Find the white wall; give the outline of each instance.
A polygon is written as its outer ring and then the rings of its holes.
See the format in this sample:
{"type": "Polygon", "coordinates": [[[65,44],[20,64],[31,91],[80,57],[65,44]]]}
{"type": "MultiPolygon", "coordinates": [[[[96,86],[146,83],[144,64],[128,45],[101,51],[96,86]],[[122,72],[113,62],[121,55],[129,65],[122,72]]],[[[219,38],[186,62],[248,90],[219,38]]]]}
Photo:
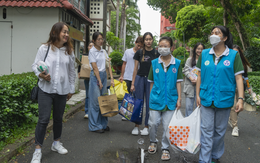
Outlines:
{"type": "MultiPolygon", "coordinates": [[[[12,73],[19,73],[32,71],[31,66],[34,61],[39,46],[47,41],[52,25],[59,21],[59,8],[18,8],[6,7],[7,11],[7,18],[3,20],[2,11],[4,7],[0,7],[0,21],[11,21],[13,26],[12,33],[12,73]]],[[[4,58],[5,54],[0,52],[0,58],[4,58]]],[[[2,76],[1,70],[5,68],[0,65],[0,73],[2,76]]],[[[1,28],[1,22],[0,24],[0,30],[1,28]]]]}

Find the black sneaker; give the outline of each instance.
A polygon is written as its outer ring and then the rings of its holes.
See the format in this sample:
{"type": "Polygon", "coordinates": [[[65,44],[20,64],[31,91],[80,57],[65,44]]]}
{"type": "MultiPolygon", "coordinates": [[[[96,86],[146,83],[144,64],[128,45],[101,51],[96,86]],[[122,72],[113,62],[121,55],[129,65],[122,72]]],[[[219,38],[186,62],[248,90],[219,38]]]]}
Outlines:
{"type": "Polygon", "coordinates": [[[212,159],[211,163],[220,163],[219,159],[212,159]]]}

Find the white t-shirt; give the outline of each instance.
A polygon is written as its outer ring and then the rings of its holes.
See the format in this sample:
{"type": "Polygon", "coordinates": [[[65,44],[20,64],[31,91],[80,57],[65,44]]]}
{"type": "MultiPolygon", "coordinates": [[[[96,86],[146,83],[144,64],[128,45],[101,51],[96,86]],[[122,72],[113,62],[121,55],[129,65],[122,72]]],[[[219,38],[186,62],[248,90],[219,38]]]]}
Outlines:
{"type": "Polygon", "coordinates": [[[102,72],[106,71],[105,62],[106,61],[105,54],[108,59],[108,55],[105,50],[101,48],[100,52],[99,50],[97,50],[94,46],[90,49],[89,54],[89,61],[91,69],[92,71],[93,69],[91,63],[95,62],[97,64],[98,70],[102,72]]]}
{"type": "Polygon", "coordinates": [[[133,48],[129,49],[128,48],[125,52],[123,57],[122,60],[126,62],[126,64],[124,76],[124,78],[123,76],[124,80],[127,80],[132,81],[133,72],[134,70],[135,60],[133,58],[135,54],[133,50],[133,48]]]}

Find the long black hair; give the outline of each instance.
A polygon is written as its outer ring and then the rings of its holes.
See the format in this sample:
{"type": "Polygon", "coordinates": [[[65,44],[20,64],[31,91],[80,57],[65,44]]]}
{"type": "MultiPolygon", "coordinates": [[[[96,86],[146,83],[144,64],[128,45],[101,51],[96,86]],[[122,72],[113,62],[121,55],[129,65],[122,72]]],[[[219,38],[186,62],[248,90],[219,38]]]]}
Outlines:
{"type": "Polygon", "coordinates": [[[216,28],[220,29],[223,34],[223,37],[227,37],[227,40],[225,41],[225,45],[229,46],[227,47],[231,49],[233,48],[233,37],[228,28],[224,26],[218,25],[219,26],[214,26],[211,31],[211,32],[216,28]]]}
{"type": "Polygon", "coordinates": [[[201,46],[202,44],[204,50],[205,48],[204,44],[203,44],[200,42],[198,42],[194,47],[192,51],[192,58],[191,67],[194,67],[196,64],[196,50],[200,44],[201,46]]]}
{"type": "Polygon", "coordinates": [[[247,66],[251,67],[251,66],[246,57],[244,56],[243,51],[238,45],[233,45],[233,49],[237,49],[239,54],[242,61],[242,62],[244,69],[245,73],[247,73],[248,69],[247,70],[247,66]]]}
{"type": "MultiPolygon", "coordinates": [[[[145,41],[145,39],[147,35],[150,35],[152,38],[153,40],[153,36],[151,32],[146,32],[143,36],[143,44],[145,41]]],[[[145,47],[145,43],[143,46],[143,52],[142,63],[144,61],[145,47]]]]}

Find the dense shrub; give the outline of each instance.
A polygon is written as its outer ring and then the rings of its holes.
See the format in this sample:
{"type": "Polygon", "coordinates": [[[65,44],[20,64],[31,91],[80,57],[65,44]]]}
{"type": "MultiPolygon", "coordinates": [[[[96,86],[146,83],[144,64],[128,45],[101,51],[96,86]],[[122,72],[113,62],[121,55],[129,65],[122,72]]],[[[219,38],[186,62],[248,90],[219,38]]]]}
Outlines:
{"type": "Polygon", "coordinates": [[[250,85],[253,89],[253,90],[256,94],[260,94],[260,81],[259,83],[260,79],[260,76],[249,76],[249,81],[250,85]]]}
{"type": "Polygon", "coordinates": [[[250,62],[252,70],[255,71],[260,71],[260,48],[258,47],[248,47],[244,53],[249,62],[250,62]]]}
{"type": "Polygon", "coordinates": [[[123,63],[122,58],[123,56],[121,52],[117,51],[113,51],[109,56],[111,58],[111,62],[112,66],[121,66],[123,63]]]}
{"type": "Polygon", "coordinates": [[[36,116],[38,116],[38,104],[32,102],[29,98],[30,93],[32,89],[37,83],[37,78],[34,73],[30,72],[28,73],[17,74],[5,75],[0,77],[0,127],[1,125],[0,132],[0,141],[1,141],[11,136],[14,129],[22,126],[36,121],[36,116]]]}
{"type": "Polygon", "coordinates": [[[187,50],[183,48],[185,47],[179,47],[173,51],[172,55],[176,58],[180,60],[181,60],[181,65],[180,65],[182,69],[185,65],[185,63],[188,57],[189,57],[189,53],[186,51],[187,50]],[[184,58],[184,49],[185,51],[185,61],[184,58]]]}
{"type": "Polygon", "coordinates": [[[260,71],[251,71],[253,72],[248,72],[248,76],[260,76],[260,71]]]}

